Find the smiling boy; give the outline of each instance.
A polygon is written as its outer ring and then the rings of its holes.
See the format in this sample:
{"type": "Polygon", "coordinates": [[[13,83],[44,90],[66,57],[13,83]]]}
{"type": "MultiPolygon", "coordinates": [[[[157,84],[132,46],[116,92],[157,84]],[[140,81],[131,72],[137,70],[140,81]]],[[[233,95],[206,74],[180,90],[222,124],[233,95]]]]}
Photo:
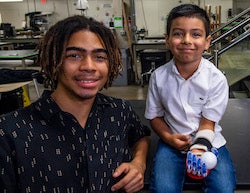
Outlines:
{"type": "Polygon", "coordinates": [[[188,4],[183,4],[172,9],[167,20],[166,41],[166,45],[172,53],[173,57],[171,61],[155,70],[150,79],[145,113],[145,117],[150,120],[151,126],[160,138],[156,155],[154,161],[150,188],[151,192],[162,193],[181,193],[187,172],[186,169],[186,160],[188,151],[197,156],[202,154],[206,151],[210,151],[212,146],[217,148],[219,153],[217,165],[203,181],[203,191],[206,193],[233,193],[235,186],[235,173],[233,164],[228,151],[225,145],[226,141],[221,133],[222,129],[219,122],[224,113],[227,106],[228,98],[228,86],[226,78],[211,62],[202,57],[203,52],[208,49],[211,41],[209,19],[205,11],[196,5],[188,4]]]}

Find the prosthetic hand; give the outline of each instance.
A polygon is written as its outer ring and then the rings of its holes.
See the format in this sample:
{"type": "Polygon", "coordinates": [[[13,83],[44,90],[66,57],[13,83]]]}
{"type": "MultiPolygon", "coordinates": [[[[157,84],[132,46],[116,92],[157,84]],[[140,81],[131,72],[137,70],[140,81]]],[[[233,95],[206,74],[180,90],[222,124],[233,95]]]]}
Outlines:
{"type": "Polygon", "coordinates": [[[187,154],[186,164],[187,174],[190,177],[194,179],[202,179],[209,175],[211,169],[215,168],[217,163],[218,150],[216,148],[212,148],[211,151],[208,151],[201,154],[202,155],[195,154],[190,151],[187,154]]]}
{"type": "Polygon", "coordinates": [[[187,175],[192,178],[195,179],[202,179],[209,175],[211,169],[215,168],[215,167],[217,163],[218,150],[216,148],[212,147],[211,143],[214,137],[214,132],[211,130],[204,129],[206,130],[201,130],[197,132],[195,137],[194,142],[190,148],[190,150],[187,154],[186,163],[187,175]],[[194,149],[198,149],[202,151],[198,153],[192,153],[193,148],[194,149]]]}

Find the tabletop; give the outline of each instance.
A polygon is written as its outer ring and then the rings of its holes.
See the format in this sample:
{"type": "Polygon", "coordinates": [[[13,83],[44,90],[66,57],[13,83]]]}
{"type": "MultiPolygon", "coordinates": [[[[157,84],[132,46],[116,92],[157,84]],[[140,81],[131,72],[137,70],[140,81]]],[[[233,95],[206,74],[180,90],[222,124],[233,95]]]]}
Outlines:
{"type": "Polygon", "coordinates": [[[1,42],[5,42],[20,43],[39,43],[39,42],[41,38],[40,36],[36,37],[19,36],[18,36],[17,37],[1,38],[0,39],[1,42]]]}
{"type": "Polygon", "coordinates": [[[10,50],[14,48],[14,46],[12,42],[11,42],[0,42],[0,50],[7,50],[5,49],[10,50]]]}
{"type": "Polygon", "coordinates": [[[37,56],[37,54],[38,54],[36,50],[31,50],[32,49],[28,50],[0,50],[0,60],[17,60],[33,57],[37,56]]]}
{"type": "Polygon", "coordinates": [[[165,45],[165,39],[141,39],[143,40],[138,40],[138,41],[133,43],[133,44],[138,45],[149,44],[150,45],[154,44],[158,45],[161,44],[165,45]]]}
{"type": "Polygon", "coordinates": [[[9,44],[14,44],[11,42],[0,42],[0,46],[8,45],[9,44]]]}
{"type": "Polygon", "coordinates": [[[5,84],[0,84],[0,93],[12,91],[16,89],[24,86],[31,83],[33,81],[26,81],[22,82],[11,83],[5,84]]]}

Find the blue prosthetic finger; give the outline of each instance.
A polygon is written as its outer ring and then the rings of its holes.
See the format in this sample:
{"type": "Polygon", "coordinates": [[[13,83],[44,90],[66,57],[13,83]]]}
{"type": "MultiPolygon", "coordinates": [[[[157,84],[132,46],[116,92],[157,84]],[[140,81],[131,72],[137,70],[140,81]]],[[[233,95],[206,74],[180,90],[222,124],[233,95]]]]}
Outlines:
{"type": "Polygon", "coordinates": [[[206,177],[208,174],[207,168],[205,163],[202,163],[201,173],[203,177],[206,177]]]}
{"type": "Polygon", "coordinates": [[[196,156],[194,153],[192,156],[192,174],[196,175],[197,171],[197,161],[196,156]]]}
{"type": "Polygon", "coordinates": [[[202,174],[202,163],[200,158],[198,158],[197,161],[197,176],[201,176],[202,174]]]}
{"type": "Polygon", "coordinates": [[[219,154],[219,153],[217,149],[218,148],[212,147],[211,150],[211,152],[215,154],[216,156],[217,158],[219,154]]]}
{"type": "Polygon", "coordinates": [[[192,154],[193,153],[189,152],[187,154],[187,172],[189,172],[189,174],[192,170],[192,154]]]}

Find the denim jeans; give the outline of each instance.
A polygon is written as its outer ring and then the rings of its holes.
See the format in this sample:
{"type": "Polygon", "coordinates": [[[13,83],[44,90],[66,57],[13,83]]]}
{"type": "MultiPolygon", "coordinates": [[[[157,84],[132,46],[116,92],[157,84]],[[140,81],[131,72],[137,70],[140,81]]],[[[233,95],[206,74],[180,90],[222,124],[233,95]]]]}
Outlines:
{"type": "MultiPolygon", "coordinates": [[[[150,186],[150,191],[153,193],[181,193],[185,181],[186,173],[186,154],[179,151],[175,149],[163,142],[164,141],[159,140],[157,152],[154,161],[152,171],[150,186]]],[[[231,158],[227,149],[224,145],[218,149],[219,152],[217,164],[215,168],[211,170],[209,175],[203,180],[203,185],[202,185],[204,193],[233,193],[236,185],[236,181],[235,170],[231,158]]]]}

